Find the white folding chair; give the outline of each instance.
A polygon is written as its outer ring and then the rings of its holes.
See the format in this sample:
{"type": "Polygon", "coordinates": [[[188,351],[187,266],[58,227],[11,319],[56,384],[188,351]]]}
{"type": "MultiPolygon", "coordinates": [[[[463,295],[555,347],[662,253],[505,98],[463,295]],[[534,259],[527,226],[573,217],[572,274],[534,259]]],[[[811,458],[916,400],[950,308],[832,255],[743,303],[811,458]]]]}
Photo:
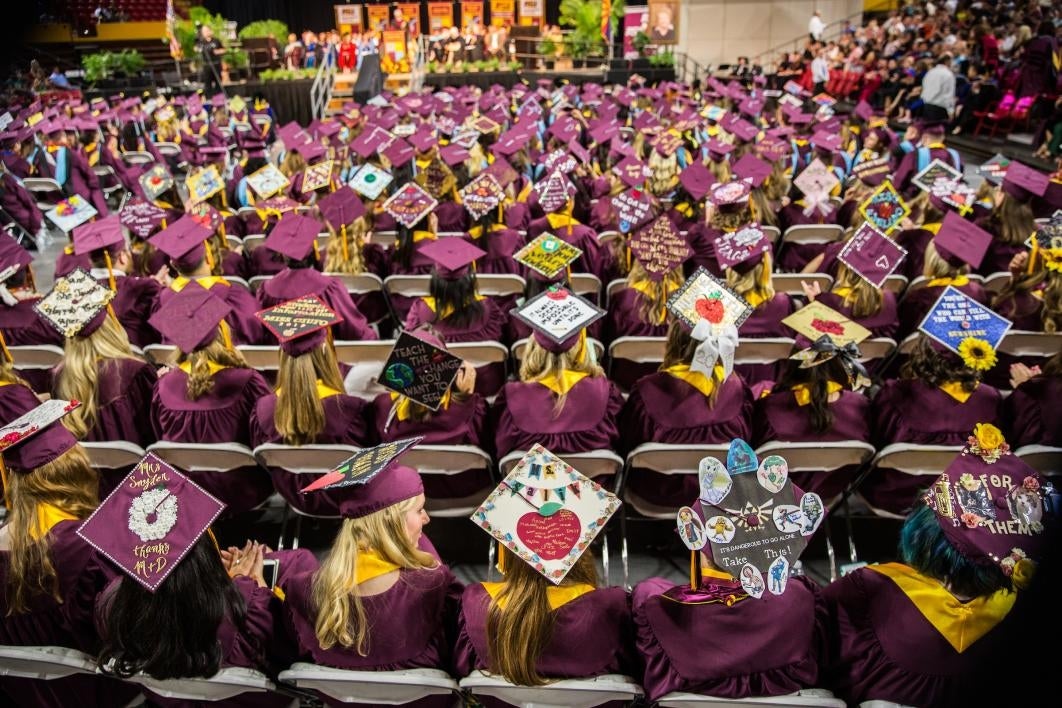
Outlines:
{"type": "Polygon", "coordinates": [[[229,283],[241,286],[242,287],[249,292],[252,290],[248,282],[243,278],[239,276],[230,275],[226,275],[222,277],[224,277],[229,283]]]}
{"type": "Polygon", "coordinates": [[[772,284],[776,292],[803,297],[804,293],[802,282],[806,282],[810,285],[817,283],[823,293],[829,292],[833,284],[833,277],[826,273],[773,273],[771,276],[772,284]]]}
{"type": "MultiPolygon", "coordinates": [[[[245,252],[249,253],[263,244],[267,237],[263,234],[251,234],[244,236],[242,242],[245,252]]],[[[238,212],[242,215],[246,208],[243,208],[238,212]]],[[[255,211],[250,208],[251,213],[255,211]]]]}
{"type": "Polygon", "coordinates": [[[155,146],[159,153],[164,157],[169,157],[178,158],[180,155],[180,147],[178,144],[170,142],[156,142],[155,146]]]}
{"type": "Polygon", "coordinates": [[[269,275],[256,275],[258,276],[253,276],[249,279],[248,284],[249,288],[252,293],[257,293],[258,291],[264,283],[272,279],[275,276],[269,275]]]}
{"type": "MultiPolygon", "coordinates": [[[[605,477],[616,477],[622,470],[625,463],[624,459],[610,450],[596,450],[578,453],[557,453],[557,456],[590,479],[605,477]]],[[[502,458],[498,463],[500,476],[504,478],[516,465],[522,457],[526,455],[526,451],[513,451],[502,458]]]]}
{"type": "Polygon", "coordinates": [[[377,340],[375,341],[336,341],[335,346],[337,360],[351,367],[343,383],[347,394],[371,401],[386,390],[377,383],[377,379],[391,350],[394,346],[396,340],[377,340]]]}
{"type": "Polygon", "coordinates": [[[99,179],[102,192],[103,191],[105,198],[109,198],[116,193],[120,192],[124,192],[125,188],[119,180],[115,171],[110,165],[97,165],[91,168],[99,179]]]}
{"type": "Polygon", "coordinates": [[[43,212],[50,210],[59,202],[65,198],[62,188],[56,180],[50,178],[36,177],[28,177],[22,180],[23,187],[30,192],[34,199],[38,208],[43,212]]]}
{"type": "Polygon", "coordinates": [[[917,708],[906,704],[902,704],[886,700],[876,699],[863,701],[859,704],[859,708],[917,708]]]}
{"type": "Polygon", "coordinates": [[[666,337],[651,337],[629,336],[616,338],[610,345],[608,353],[610,360],[624,360],[637,363],[659,363],[663,361],[666,344],[666,337]]]}
{"type": "Polygon", "coordinates": [[[389,295],[397,295],[411,298],[424,297],[429,296],[430,275],[392,275],[384,279],[384,286],[385,292],[389,295]]]}
{"type": "Polygon", "coordinates": [[[630,453],[627,457],[623,483],[618,491],[626,504],[647,518],[673,520],[678,509],[653,504],[626,490],[624,486],[632,471],[636,469],[664,475],[697,475],[700,461],[706,457],[713,457],[721,461],[725,465],[730,444],[675,445],[660,443],[643,443],[630,453]]]}
{"type": "Polygon", "coordinates": [[[240,345],[236,348],[244,357],[250,367],[262,371],[276,371],[279,367],[279,358],[280,350],[278,345],[240,345]]]}
{"type": "Polygon", "coordinates": [[[858,345],[861,356],[859,361],[863,362],[885,358],[891,355],[897,349],[897,344],[893,339],[886,337],[879,337],[865,340],[858,345]]]}
{"type": "Polygon", "coordinates": [[[179,700],[213,702],[224,701],[243,694],[264,694],[274,691],[276,687],[265,674],[250,668],[236,667],[227,667],[219,670],[217,674],[209,678],[187,678],[160,680],[140,673],[122,680],[137,684],[153,693],[165,698],[179,700]]]}
{"type": "Polygon", "coordinates": [[[914,332],[903,339],[897,346],[897,353],[901,355],[909,355],[914,349],[921,336],[921,332],[914,332]]]}
{"type": "MultiPolygon", "coordinates": [[[[418,445],[401,454],[401,464],[414,468],[422,475],[453,476],[468,471],[482,470],[489,474],[493,468],[493,461],[489,454],[475,446],[465,445],[418,445]]],[[[485,497],[496,486],[491,480],[483,489],[463,498],[435,498],[426,500],[426,508],[431,515],[445,518],[468,517],[480,504],[485,497]]]]}
{"type": "Polygon", "coordinates": [[[226,243],[227,247],[231,250],[235,250],[243,247],[243,240],[239,237],[232,235],[226,235],[226,243]]]}
{"type": "Polygon", "coordinates": [[[783,234],[782,243],[807,244],[824,244],[834,242],[842,239],[844,234],[844,228],[836,224],[804,224],[790,226],[783,234]]]}
{"type": "MultiPolygon", "coordinates": [[[[528,337],[515,341],[511,347],[512,355],[517,364],[517,368],[522,362],[524,354],[529,341],[528,337]]],[[[598,362],[603,361],[605,350],[604,346],[599,340],[592,338],[586,339],[593,349],[598,362]]]]}
{"type": "Polygon", "coordinates": [[[793,351],[796,342],[792,339],[783,337],[776,338],[741,338],[735,353],[734,364],[770,364],[787,359],[793,351]]]}
{"type": "MultiPolygon", "coordinates": [[[[924,486],[928,487],[935,478],[940,475],[962,450],[961,446],[921,445],[905,443],[895,443],[887,446],[877,453],[871,463],[873,471],[879,471],[907,475],[921,478],[924,482],[924,486]]],[[[903,515],[885,509],[874,507],[860,494],[867,506],[875,515],[885,518],[902,519],[903,515]]]]}
{"type": "Polygon", "coordinates": [[[249,447],[236,443],[181,443],[165,441],[159,441],[149,446],[146,451],[154,454],[176,468],[190,472],[200,471],[205,472],[225,472],[244,467],[257,467],[258,463],[249,447]]]}
{"type": "Polygon", "coordinates": [[[356,671],[339,669],[299,662],[279,674],[279,680],[301,689],[313,690],[339,701],[346,703],[381,705],[397,705],[410,703],[431,696],[457,695],[459,689],[458,685],[444,670],[421,668],[390,671],[356,671]]]}
{"type": "Polygon", "coordinates": [[[592,274],[586,273],[572,273],[569,279],[570,288],[574,293],[589,299],[594,302],[598,302],[601,294],[602,283],[598,277],[592,274]]]}
{"type": "Polygon", "coordinates": [[[614,279],[608,283],[605,293],[605,302],[603,307],[607,308],[611,300],[615,293],[625,288],[627,283],[626,279],[614,279]]]}
{"type": "Polygon", "coordinates": [[[745,706],[770,706],[774,708],[844,708],[846,704],[843,700],[835,697],[828,689],[811,688],[787,695],[766,697],[752,697],[737,699],[720,698],[692,693],[678,692],[670,693],[658,699],[656,705],[662,708],[723,708],[745,706]]]}
{"type": "Polygon", "coordinates": [[[1055,476],[1062,475],[1062,448],[1034,444],[1023,446],[1013,453],[1027,464],[1046,476],[1055,476]]]}
{"type": "Polygon", "coordinates": [[[486,341],[488,342],[457,342],[448,344],[447,349],[453,354],[467,361],[475,367],[481,367],[499,363],[503,364],[508,360],[509,351],[504,345],[498,342],[486,341]]]}
{"type": "Polygon", "coordinates": [[[54,646],[25,646],[4,645],[0,647],[0,676],[16,678],[43,680],[59,679],[78,674],[95,674],[96,668],[95,658],[76,649],[54,646]]]}
{"type": "Polygon", "coordinates": [[[630,702],[642,697],[644,692],[636,680],[628,676],[616,674],[608,674],[586,679],[569,679],[552,682],[542,686],[518,686],[501,678],[477,670],[459,682],[461,688],[475,696],[495,698],[521,708],[590,708],[614,701],[630,702]]]}
{"type": "Polygon", "coordinates": [[[389,249],[393,247],[397,240],[397,231],[373,231],[371,238],[372,242],[379,244],[383,249],[389,249]]]}
{"type": "Polygon", "coordinates": [[[773,246],[778,244],[781,238],[782,232],[778,227],[769,225],[761,225],[760,227],[763,232],[770,240],[773,246]]]}
{"type": "Polygon", "coordinates": [[[328,272],[324,274],[342,282],[344,286],[351,295],[359,295],[383,291],[383,280],[378,276],[372,273],[365,273],[357,274],[328,272]]]}
{"type": "Polygon", "coordinates": [[[606,244],[611,241],[616,239],[623,238],[622,234],[618,231],[612,230],[606,230],[598,233],[597,238],[598,242],[602,244],[606,244]]]}
{"type": "Polygon", "coordinates": [[[111,470],[134,466],[145,456],[145,450],[136,444],[126,441],[116,441],[100,442],[82,441],[81,446],[85,451],[93,468],[111,470]]]}
{"type": "Polygon", "coordinates": [[[1052,333],[1021,331],[1008,331],[999,345],[998,351],[1013,356],[1019,357],[1023,356],[1048,358],[1052,357],[1062,349],[1062,336],[1056,333],[1052,333]]]}
{"type": "Polygon", "coordinates": [[[13,359],[13,365],[15,369],[51,369],[63,362],[64,352],[62,347],[51,345],[19,345],[7,347],[13,359]]]}
{"type": "Polygon", "coordinates": [[[175,366],[177,362],[177,349],[174,345],[154,344],[149,344],[144,347],[144,355],[153,363],[158,366],[175,366]]]}
{"type": "Polygon", "coordinates": [[[478,292],[484,296],[495,297],[522,296],[525,290],[526,282],[521,276],[513,274],[477,274],[476,279],[478,292]]]}
{"type": "Polygon", "coordinates": [[[998,294],[1011,280],[1011,274],[1008,272],[996,272],[985,277],[983,286],[989,293],[998,294]]]}
{"type": "Polygon", "coordinates": [[[897,274],[892,275],[888,276],[882,285],[882,289],[893,292],[898,297],[908,288],[908,280],[905,276],[897,274]]]}
{"type": "MultiPolygon", "coordinates": [[[[146,164],[150,164],[155,162],[155,158],[151,153],[144,151],[127,151],[122,154],[122,158],[127,164],[132,166],[146,164]]],[[[165,143],[156,144],[156,149],[163,145],[168,145],[165,143]]],[[[160,149],[160,153],[165,154],[165,152],[160,149]]]]}

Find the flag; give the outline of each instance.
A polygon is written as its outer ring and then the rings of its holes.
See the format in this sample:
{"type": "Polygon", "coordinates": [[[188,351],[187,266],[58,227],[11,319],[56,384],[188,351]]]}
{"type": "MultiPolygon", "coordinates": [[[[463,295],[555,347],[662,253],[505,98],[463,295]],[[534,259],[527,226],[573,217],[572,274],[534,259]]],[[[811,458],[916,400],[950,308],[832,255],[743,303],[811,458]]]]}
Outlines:
{"type": "Polygon", "coordinates": [[[611,20],[611,0],[602,0],[601,5],[601,33],[606,45],[611,43],[611,28],[610,24],[611,20]]]}
{"type": "Polygon", "coordinates": [[[167,0],[166,15],[166,35],[168,40],[171,57],[176,60],[181,59],[183,54],[181,46],[176,36],[176,16],[174,8],[173,0],[167,0]]]}

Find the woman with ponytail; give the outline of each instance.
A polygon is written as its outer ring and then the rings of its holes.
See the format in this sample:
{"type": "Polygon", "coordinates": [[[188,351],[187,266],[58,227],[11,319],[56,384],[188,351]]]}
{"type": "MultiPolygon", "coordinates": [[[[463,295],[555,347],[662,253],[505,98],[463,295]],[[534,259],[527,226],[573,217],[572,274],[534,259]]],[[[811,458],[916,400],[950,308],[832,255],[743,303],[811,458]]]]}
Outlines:
{"type": "MultiPolygon", "coordinates": [[[[250,416],[258,401],[271,395],[272,391],[260,373],[250,367],[234,345],[226,318],[232,308],[210,291],[190,282],[151,318],[152,325],[177,346],[176,365],[161,375],[156,383],[150,405],[150,419],[157,440],[191,443],[227,443],[252,444],[250,416]]],[[[253,508],[266,499],[273,490],[269,477],[256,468],[221,473],[205,472],[196,474],[196,481],[225,503],[235,513],[253,508]]]]}
{"type": "Polygon", "coordinates": [[[331,547],[315,572],[295,577],[285,587],[285,623],[300,660],[343,669],[384,671],[411,668],[449,668],[456,612],[462,586],[436,555],[422,528],[429,522],[422,481],[416,471],[393,462],[364,484],[353,487],[338,511],[343,520],[331,547]]]}

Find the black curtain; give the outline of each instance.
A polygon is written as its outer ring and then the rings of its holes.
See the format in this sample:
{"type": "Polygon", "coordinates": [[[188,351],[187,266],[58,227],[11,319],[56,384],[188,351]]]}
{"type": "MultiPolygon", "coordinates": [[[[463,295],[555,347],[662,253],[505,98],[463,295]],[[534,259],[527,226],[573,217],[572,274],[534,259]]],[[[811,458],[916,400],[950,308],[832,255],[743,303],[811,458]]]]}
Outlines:
{"type": "MultiPolygon", "coordinates": [[[[256,20],[273,19],[284,21],[292,32],[301,33],[304,29],[318,32],[334,28],[335,24],[334,2],[322,0],[302,0],[295,2],[288,0],[205,0],[202,5],[213,13],[220,14],[227,19],[236,21],[239,29],[256,20]]],[[[282,47],[287,38],[277,38],[282,47]]]]}

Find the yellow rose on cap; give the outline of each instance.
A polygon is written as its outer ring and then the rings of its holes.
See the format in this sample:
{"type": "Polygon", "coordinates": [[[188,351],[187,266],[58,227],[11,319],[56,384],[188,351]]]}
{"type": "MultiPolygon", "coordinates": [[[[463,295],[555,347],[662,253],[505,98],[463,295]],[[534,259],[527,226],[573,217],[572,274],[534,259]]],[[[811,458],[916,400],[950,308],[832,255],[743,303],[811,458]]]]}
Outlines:
{"type": "Polygon", "coordinates": [[[985,451],[992,450],[1001,446],[1004,442],[1004,438],[1002,432],[995,425],[984,423],[975,425],[974,435],[980,448],[985,451]]]}

